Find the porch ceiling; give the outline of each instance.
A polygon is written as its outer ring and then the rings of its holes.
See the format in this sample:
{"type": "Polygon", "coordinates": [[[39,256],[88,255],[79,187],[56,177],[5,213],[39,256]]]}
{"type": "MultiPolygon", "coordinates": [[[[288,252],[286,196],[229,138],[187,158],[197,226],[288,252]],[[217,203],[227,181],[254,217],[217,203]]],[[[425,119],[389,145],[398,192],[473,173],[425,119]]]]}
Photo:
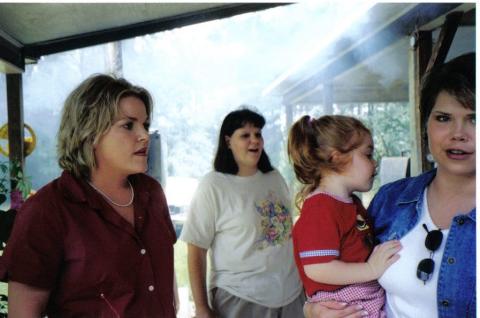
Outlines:
{"type": "Polygon", "coordinates": [[[162,3],[0,3],[0,72],[9,73],[23,72],[25,61],[34,60],[44,55],[125,39],[211,20],[264,9],[288,3],[177,3],[166,2],[162,3]]]}

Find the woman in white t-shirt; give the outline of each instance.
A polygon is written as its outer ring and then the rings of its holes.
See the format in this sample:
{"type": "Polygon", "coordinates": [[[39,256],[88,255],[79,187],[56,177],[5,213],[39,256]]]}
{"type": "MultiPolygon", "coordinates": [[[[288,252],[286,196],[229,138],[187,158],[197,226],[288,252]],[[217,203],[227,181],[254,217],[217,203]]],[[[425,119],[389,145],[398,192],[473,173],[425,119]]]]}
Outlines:
{"type": "Polygon", "coordinates": [[[243,317],[301,317],[304,299],[298,274],[294,264],[291,235],[292,223],[290,197],[288,189],[281,175],[272,167],[263,147],[264,143],[261,130],[266,122],[262,115],[245,108],[229,113],[224,119],[220,132],[218,146],[214,162],[214,170],[203,178],[191,203],[189,213],[180,238],[188,244],[188,264],[191,288],[198,318],[226,317],[230,318],[243,317]],[[207,285],[207,251],[209,251],[209,282],[207,285]]]}

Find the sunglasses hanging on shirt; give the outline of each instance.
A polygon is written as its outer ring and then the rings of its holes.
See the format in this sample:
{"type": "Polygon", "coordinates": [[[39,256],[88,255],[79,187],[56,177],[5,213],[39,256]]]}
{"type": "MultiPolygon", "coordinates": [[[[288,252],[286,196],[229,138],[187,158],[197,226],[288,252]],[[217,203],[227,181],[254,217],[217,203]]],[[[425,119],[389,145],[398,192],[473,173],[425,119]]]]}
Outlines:
{"type": "Polygon", "coordinates": [[[439,248],[442,242],[443,238],[443,234],[440,229],[429,231],[427,225],[423,223],[422,227],[426,230],[427,234],[425,241],[425,246],[430,252],[430,257],[424,259],[419,262],[417,269],[417,277],[425,283],[430,279],[434,270],[434,266],[435,264],[433,259],[433,255],[435,251],[439,248]]]}

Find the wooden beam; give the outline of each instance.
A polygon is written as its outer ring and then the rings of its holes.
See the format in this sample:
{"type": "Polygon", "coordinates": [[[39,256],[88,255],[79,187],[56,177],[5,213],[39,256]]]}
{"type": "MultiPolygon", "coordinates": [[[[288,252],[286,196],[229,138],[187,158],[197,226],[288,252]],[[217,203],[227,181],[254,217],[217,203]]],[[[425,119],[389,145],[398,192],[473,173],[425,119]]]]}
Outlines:
{"type": "Polygon", "coordinates": [[[471,10],[464,12],[462,19],[460,23],[461,26],[476,26],[476,11],[475,9],[471,9],[471,10]]]}
{"type": "Polygon", "coordinates": [[[4,32],[0,28],[0,72],[7,73],[19,73],[23,72],[25,68],[25,64],[24,59],[22,48],[23,48],[22,44],[17,41],[4,32]]]}
{"type": "Polygon", "coordinates": [[[424,135],[423,115],[420,106],[420,84],[430,58],[432,49],[432,31],[421,31],[415,33],[411,39],[411,48],[409,61],[409,79],[410,119],[411,151],[410,158],[410,175],[415,176],[425,171],[424,164],[426,156],[428,152],[428,145],[424,135]]]}
{"type": "Polygon", "coordinates": [[[20,166],[23,170],[24,160],[24,131],[23,108],[22,81],[22,74],[6,74],[7,99],[8,121],[8,131],[9,157],[10,161],[15,161],[20,163],[20,166]]]}
{"type": "Polygon", "coordinates": [[[41,56],[56,53],[87,47],[131,38],[144,35],[186,26],[213,20],[231,17],[240,14],[262,10],[282,5],[287,5],[291,3],[234,3],[218,7],[180,15],[164,18],[103,30],[76,35],[68,37],[51,40],[39,43],[35,43],[25,46],[25,56],[29,58],[37,59],[41,56]]]}
{"type": "MultiPolygon", "coordinates": [[[[350,48],[346,51],[335,54],[337,52],[332,52],[331,56],[336,56],[334,60],[329,61],[312,76],[305,80],[296,84],[294,89],[285,94],[284,99],[290,101],[298,100],[298,96],[308,96],[308,92],[314,89],[325,80],[331,80],[361,63],[370,57],[378,53],[402,38],[411,34],[418,25],[423,25],[454,9],[460,5],[459,3],[420,3],[413,8],[390,23],[373,32],[366,30],[368,37],[358,40],[355,45],[350,48]]],[[[338,42],[343,41],[340,38],[338,42]]],[[[335,47],[336,43],[331,46],[335,47]]]]}
{"type": "Polygon", "coordinates": [[[445,21],[441,29],[439,37],[434,47],[427,67],[426,72],[430,71],[434,67],[440,65],[444,63],[447,55],[452,43],[456,32],[461,21],[463,16],[463,12],[457,11],[458,12],[453,12],[447,15],[445,21]]]}

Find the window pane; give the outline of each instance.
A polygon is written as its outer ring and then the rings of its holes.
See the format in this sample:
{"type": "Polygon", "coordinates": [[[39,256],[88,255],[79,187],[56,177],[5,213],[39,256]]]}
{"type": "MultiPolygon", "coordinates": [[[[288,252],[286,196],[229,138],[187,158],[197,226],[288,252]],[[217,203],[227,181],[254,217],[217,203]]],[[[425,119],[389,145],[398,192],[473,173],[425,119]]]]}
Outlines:
{"type": "Polygon", "coordinates": [[[94,73],[105,72],[104,60],[98,57],[104,56],[104,46],[97,46],[43,57],[36,64],[28,65],[23,76],[24,92],[24,121],[34,129],[37,137],[37,143],[36,148],[26,160],[26,173],[32,176],[32,185],[35,190],[60,175],[60,169],[57,163],[56,146],[56,135],[58,130],[61,114],[61,110],[66,97],[81,81],[94,73]]]}

